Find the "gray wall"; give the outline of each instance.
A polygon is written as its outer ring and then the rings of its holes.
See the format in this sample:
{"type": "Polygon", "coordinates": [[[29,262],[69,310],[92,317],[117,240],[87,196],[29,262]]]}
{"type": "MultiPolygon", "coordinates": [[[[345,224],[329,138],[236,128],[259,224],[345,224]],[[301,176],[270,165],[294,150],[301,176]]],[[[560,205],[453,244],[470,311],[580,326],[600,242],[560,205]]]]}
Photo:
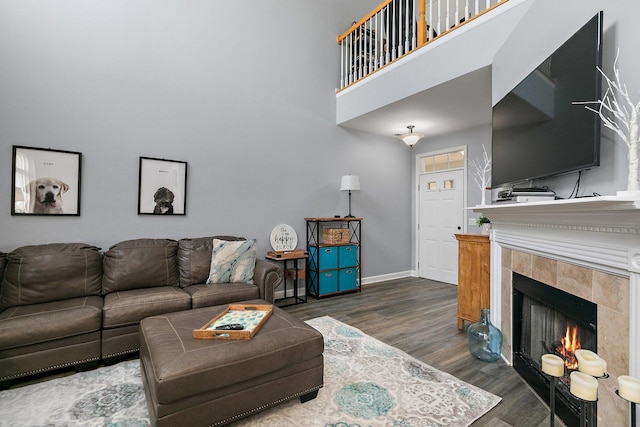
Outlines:
{"type": "Polygon", "coordinates": [[[346,129],[335,126],[335,89],[338,83],[339,52],[335,37],[376,5],[379,0],[303,2],[296,0],[249,1],[61,0],[1,0],[0,5],[0,179],[0,250],[7,251],[26,244],[80,241],[106,248],[122,240],[143,237],[181,238],[217,234],[235,234],[258,239],[261,254],[269,250],[268,236],[275,225],[286,222],[296,229],[301,247],[305,238],[305,217],[347,214],[347,195],[338,191],[341,174],[359,174],[363,191],[353,193],[353,213],[363,217],[363,274],[366,278],[410,269],[410,174],[407,148],[397,140],[346,129]],[[13,144],[83,152],[81,217],[10,216],[11,151],[13,144]],[[138,164],[140,156],[188,161],[187,215],[171,217],[137,216],[138,164]]]}
{"type": "MultiPolygon", "coordinates": [[[[0,179],[0,250],[7,251],[21,245],[78,240],[106,248],[119,241],[139,237],[183,237],[225,233],[258,238],[261,252],[269,250],[268,239],[271,229],[280,222],[292,225],[304,241],[304,217],[347,213],[347,195],[338,191],[340,175],[351,173],[361,175],[362,191],[353,194],[353,213],[364,217],[363,276],[372,277],[410,270],[414,253],[412,240],[414,155],[467,143],[471,159],[481,154],[481,144],[489,141],[485,127],[423,141],[411,151],[396,140],[335,126],[335,91],[340,57],[334,37],[378,4],[378,0],[305,2],[293,0],[214,2],[208,1],[82,0],[0,0],[0,179]],[[19,217],[10,215],[11,150],[12,144],[83,152],[81,217],[19,217]],[[187,216],[171,217],[137,216],[138,158],[142,156],[181,160],[189,163],[187,216]]],[[[620,72],[632,95],[640,89],[640,57],[632,54],[640,31],[634,21],[640,6],[637,2],[600,2],[596,0],[532,0],[531,10],[493,59],[493,102],[516,84],[556,46],[603,6],[605,11],[604,68],[610,74],[617,47],[621,49],[620,72]]],[[[609,130],[603,130],[603,166],[583,176],[583,193],[614,194],[626,184],[626,152],[609,130]]],[[[567,196],[575,179],[574,175],[556,179],[560,195],[567,196]]],[[[479,201],[472,181],[468,185],[467,204],[473,206],[479,201]]]]}
{"type": "MultiPolygon", "coordinates": [[[[618,64],[622,81],[626,84],[634,102],[640,101],[640,76],[637,72],[640,67],[640,57],[634,54],[634,42],[640,35],[635,17],[640,13],[640,2],[609,2],[605,4],[595,0],[570,0],[562,3],[549,0],[531,0],[531,7],[494,57],[492,65],[492,80],[486,83],[492,87],[492,99],[487,99],[487,118],[491,121],[491,106],[515,86],[533,69],[600,10],[604,11],[603,67],[608,76],[613,76],[612,67],[619,47],[620,53],[618,64]],[[540,26],[541,21],[545,23],[543,32],[540,26]],[[553,14],[547,13],[551,9],[555,10],[553,14]]],[[[609,130],[603,127],[601,145],[601,166],[583,173],[579,195],[615,195],[617,190],[626,190],[628,168],[627,151],[622,142],[609,130]]],[[[468,160],[481,159],[483,143],[489,151],[491,147],[491,124],[420,141],[414,148],[414,154],[442,150],[455,146],[468,145],[468,160]]],[[[578,176],[576,172],[551,179],[535,181],[535,185],[546,185],[557,191],[558,196],[565,198],[570,196],[578,176]]],[[[480,203],[480,195],[469,169],[467,185],[467,206],[474,206],[480,203]]],[[[470,233],[478,230],[475,226],[466,226],[470,233]]],[[[415,200],[413,200],[412,213],[415,213],[415,200]]],[[[468,213],[474,218],[478,214],[468,213]]]]}
{"type": "MultiPolygon", "coordinates": [[[[491,148],[491,107],[597,12],[604,9],[603,67],[608,76],[613,76],[612,67],[619,47],[620,51],[619,67],[621,78],[628,88],[635,102],[640,101],[640,56],[636,55],[634,48],[640,33],[636,18],[640,13],[640,3],[623,1],[602,3],[596,0],[571,0],[560,2],[549,0],[530,0],[531,7],[496,54],[492,62],[492,80],[486,83],[492,87],[491,99],[487,98],[487,125],[432,138],[421,140],[413,149],[414,157],[422,153],[439,151],[453,147],[466,145],[468,149],[468,160],[481,159],[483,143],[489,152],[491,148]],[[551,15],[548,10],[555,10],[551,15]]],[[[615,195],[617,190],[625,190],[627,181],[627,151],[622,142],[609,130],[603,127],[601,146],[601,166],[583,173],[579,195],[615,195]]],[[[561,197],[569,197],[579,174],[572,173],[551,179],[536,181],[535,185],[549,185],[561,197]]],[[[474,206],[480,203],[480,193],[472,177],[473,169],[468,169],[466,201],[467,206],[474,206]]],[[[415,214],[416,194],[414,173],[412,187],[412,227],[416,221],[415,214]]],[[[466,225],[468,232],[479,232],[476,226],[466,225]]],[[[467,212],[468,217],[476,218],[478,214],[467,212]]],[[[415,238],[411,245],[415,248],[415,238]]],[[[412,228],[412,237],[416,231],[412,228]]]]}
{"type": "MultiPolygon", "coordinates": [[[[494,58],[492,70],[493,74],[492,90],[494,104],[516,85],[534,68],[599,11],[604,10],[603,69],[608,76],[613,77],[612,69],[618,49],[620,50],[619,67],[622,82],[626,84],[634,102],[640,102],[640,57],[637,53],[637,41],[640,36],[640,29],[637,23],[637,17],[640,13],[640,1],[622,1],[604,2],[596,0],[570,0],[559,2],[552,0],[535,0],[528,12],[494,58]]],[[[622,142],[609,130],[603,127],[601,145],[601,165],[583,174],[579,195],[615,195],[617,190],[626,190],[628,168],[627,151],[622,142]]],[[[556,191],[558,195],[565,198],[570,195],[577,179],[577,172],[563,176],[535,182],[537,186],[547,185],[556,191]]]]}

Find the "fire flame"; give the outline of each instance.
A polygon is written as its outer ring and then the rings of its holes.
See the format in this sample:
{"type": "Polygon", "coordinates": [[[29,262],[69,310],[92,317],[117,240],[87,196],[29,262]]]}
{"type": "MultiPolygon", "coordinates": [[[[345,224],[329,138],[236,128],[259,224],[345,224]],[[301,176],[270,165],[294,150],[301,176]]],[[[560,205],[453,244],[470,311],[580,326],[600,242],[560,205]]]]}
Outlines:
{"type": "Polygon", "coordinates": [[[578,326],[573,326],[567,325],[564,337],[561,340],[561,344],[557,348],[558,351],[562,356],[565,362],[565,366],[569,369],[578,369],[578,362],[574,352],[578,349],[581,349],[581,343],[578,334],[578,326]]]}

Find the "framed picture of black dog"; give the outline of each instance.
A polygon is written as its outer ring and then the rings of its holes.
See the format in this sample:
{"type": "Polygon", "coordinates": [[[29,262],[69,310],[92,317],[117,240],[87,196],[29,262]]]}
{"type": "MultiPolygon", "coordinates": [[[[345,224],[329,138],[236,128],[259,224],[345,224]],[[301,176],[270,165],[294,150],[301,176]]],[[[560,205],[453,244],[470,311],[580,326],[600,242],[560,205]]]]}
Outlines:
{"type": "Polygon", "coordinates": [[[139,174],[138,214],[165,215],[186,215],[187,162],[145,157],[140,157],[139,174]]]}
{"type": "Polygon", "coordinates": [[[11,200],[11,215],[37,215],[80,216],[81,177],[81,166],[82,154],[78,152],[33,147],[13,146],[11,200]]]}

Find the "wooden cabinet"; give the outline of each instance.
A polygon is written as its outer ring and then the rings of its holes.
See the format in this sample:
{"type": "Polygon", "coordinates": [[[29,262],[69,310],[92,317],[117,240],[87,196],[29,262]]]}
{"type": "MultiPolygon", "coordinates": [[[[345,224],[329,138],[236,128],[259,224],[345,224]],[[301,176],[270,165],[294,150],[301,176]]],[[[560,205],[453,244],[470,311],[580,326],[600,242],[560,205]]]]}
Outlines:
{"type": "Polygon", "coordinates": [[[310,295],[318,298],[361,291],[361,218],[306,218],[307,226],[307,249],[308,253],[307,264],[307,287],[310,295]],[[328,239],[332,236],[337,238],[328,239]]]}
{"type": "Polygon", "coordinates": [[[474,234],[456,234],[455,236],[458,241],[458,298],[457,323],[458,329],[463,329],[464,321],[477,322],[480,318],[482,308],[490,308],[490,244],[488,235],[474,234]]]}

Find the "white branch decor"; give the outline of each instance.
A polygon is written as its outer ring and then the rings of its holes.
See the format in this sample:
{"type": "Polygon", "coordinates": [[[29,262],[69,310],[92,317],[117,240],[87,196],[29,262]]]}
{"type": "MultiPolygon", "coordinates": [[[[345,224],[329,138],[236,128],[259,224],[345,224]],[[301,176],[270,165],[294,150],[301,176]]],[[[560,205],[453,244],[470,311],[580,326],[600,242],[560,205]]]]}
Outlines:
{"type": "Polygon", "coordinates": [[[627,145],[629,167],[628,174],[627,193],[636,194],[640,192],[639,153],[638,153],[640,137],[639,123],[640,113],[640,102],[633,104],[625,84],[621,83],[617,64],[619,49],[613,67],[615,80],[610,79],[598,66],[597,69],[604,78],[607,84],[606,90],[601,100],[585,102],[573,102],[577,104],[598,104],[598,108],[593,108],[588,105],[584,105],[586,109],[598,114],[604,126],[612,130],[627,145]]]}
{"type": "Polygon", "coordinates": [[[473,174],[474,180],[479,187],[481,192],[481,205],[486,205],[486,190],[490,180],[490,175],[488,178],[487,175],[491,170],[491,159],[487,153],[484,144],[482,145],[483,151],[483,165],[479,160],[475,159],[470,162],[471,165],[475,170],[473,174]]]}

